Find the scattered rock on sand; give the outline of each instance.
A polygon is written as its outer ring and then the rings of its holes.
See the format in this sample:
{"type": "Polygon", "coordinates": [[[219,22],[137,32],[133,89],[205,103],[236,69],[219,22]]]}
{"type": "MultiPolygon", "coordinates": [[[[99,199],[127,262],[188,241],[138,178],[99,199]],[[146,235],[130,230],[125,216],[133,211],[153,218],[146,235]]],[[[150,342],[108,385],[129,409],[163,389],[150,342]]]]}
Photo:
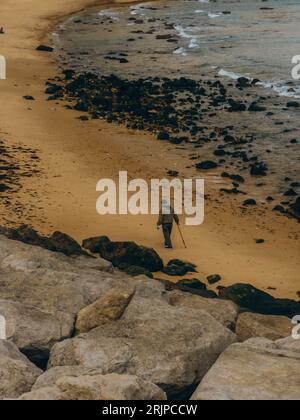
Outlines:
{"type": "Polygon", "coordinates": [[[200,170],[208,170],[215,169],[219,166],[218,165],[216,162],[210,161],[203,161],[203,162],[196,164],[196,168],[200,170]]]}
{"type": "Polygon", "coordinates": [[[211,275],[207,277],[207,279],[209,283],[210,284],[212,285],[217,283],[222,280],[222,277],[220,275],[216,274],[215,275],[211,275]]]}
{"type": "Polygon", "coordinates": [[[40,44],[42,45],[39,45],[36,49],[37,51],[48,52],[53,52],[54,50],[54,48],[46,45],[40,44]]]}
{"type": "Polygon", "coordinates": [[[164,273],[171,276],[183,276],[187,274],[188,273],[193,273],[197,272],[196,269],[196,265],[193,264],[188,262],[177,259],[172,259],[163,270],[164,273]]]}
{"type": "Polygon", "coordinates": [[[243,202],[243,206],[256,206],[257,204],[256,200],[252,199],[248,199],[243,202]]]}

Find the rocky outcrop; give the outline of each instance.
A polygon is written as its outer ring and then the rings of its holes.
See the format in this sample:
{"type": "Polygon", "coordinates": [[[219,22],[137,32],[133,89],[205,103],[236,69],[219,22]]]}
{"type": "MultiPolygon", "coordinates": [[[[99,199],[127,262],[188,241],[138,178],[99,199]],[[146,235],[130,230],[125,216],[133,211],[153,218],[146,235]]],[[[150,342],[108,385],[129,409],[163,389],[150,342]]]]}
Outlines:
{"type": "Polygon", "coordinates": [[[239,341],[243,342],[251,338],[260,337],[268,339],[274,341],[285,338],[291,335],[293,326],[290,319],[286,317],[280,316],[271,316],[263,315],[252,313],[244,313],[239,316],[236,328],[236,332],[238,336],[239,341]]]}
{"type": "Polygon", "coordinates": [[[166,400],[166,394],[157,386],[136,376],[123,374],[112,373],[107,375],[99,375],[63,376],[56,380],[55,384],[50,387],[43,387],[21,396],[19,400],[166,400]]]}
{"type": "MultiPolygon", "coordinates": [[[[219,290],[223,299],[217,299],[215,293],[208,290],[205,284],[195,279],[182,281],[177,284],[144,276],[133,277],[117,270],[105,260],[84,255],[69,256],[9,239],[0,235],[0,313],[3,327],[3,315],[6,322],[6,340],[0,341],[0,398],[19,398],[24,400],[143,399],[187,398],[198,388],[193,397],[203,399],[218,397],[227,399],[246,398],[248,388],[252,399],[269,395],[274,398],[282,392],[282,398],[297,396],[296,390],[299,361],[299,341],[270,342],[264,339],[248,341],[242,345],[230,346],[237,341],[236,329],[241,340],[256,335],[275,339],[286,334],[290,320],[286,318],[276,318],[253,314],[241,314],[238,320],[240,308],[225,296],[245,307],[255,306],[261,310],[288,308],[291,315],[298,302],[278,300],[246,284],[219,290]],[[282,383],[277,386],[277,376],[282,383]]],[[[139,247],[134,257],[128,255],[129,250],[137,250],[130,245],[121,251],[117,255],[134,261],[138,254],[142,261],[158,261],[151,250],[139,247]]]]}
{"type": "Polygon", "coordinates": [[[128,269],[133,266],[134,268],[140,267],[151,272],[161,271],[163,268],[163,261],[154,250],[146,247],[140,246],[133,242],[112,242],[106,237],[97,237],[84,240],[82,245],[84,249],[86,249],[95,254],[99,254],[103,258],[111,262],[114,266],[124,270],[128,269]]]}
{"type": "Polygon", "coordinates": [[[20,241],[29,244],[42,247],[51,251],[61,252],[68,256],[73,255],[87,255],[87,254],[74,239],[67,235],[63,233],[59,232],[54,232],[51,237],[46,237],[38,234],[35,230],[26,225],[23,225],[16,229],[5,228],[1,227],[0,229],[0,233],[4,235],[9,239],[20,241]]]}
{"type": "Polygon", "coordinates": [[[290,338],[274,342],[261,338],[249,340],[242,344],[235,344],[229,347],[220,357],[216,363],[203,380],[191,398],[194,400],[300,400],[300,340],[295,340],[290,338]]]}
{"type": "Polygon", "coordinates": [[[277,299],[267,293],[260,290],[249,284],[235,284],[235,285],[225,288],[220,289],[220,297],[224,299],[231,300],[242,308],[258,313],[266,315],[279,315],[286,316],[290,318],[300,313],[300,302],[288,299],[277,299]]]}
{"type": "Polygon", "coordinates": [[[136,375],[159,386],[171,397],[186,395],[196,386],[218,357],[227,346],[236,340],[234,335],[206,312],[195,309],[171,306],[167,295],[162,284],[146,278],[138,281],[135,294],[120,320],[105,324],[87,333],[55,345],[50,354],[49,367],[77,365],[99,370],[103,374],[114,372],[131,374],[136,375]]]}
{"type": "Polygon", "coordinates": [[[16,398],[25,392],[29,391],[37,378],[41,373],[43,372],[30,362],[18,349],[13,343],[5,340],[0,340],[0,400],[7,398],[16,398]]]}

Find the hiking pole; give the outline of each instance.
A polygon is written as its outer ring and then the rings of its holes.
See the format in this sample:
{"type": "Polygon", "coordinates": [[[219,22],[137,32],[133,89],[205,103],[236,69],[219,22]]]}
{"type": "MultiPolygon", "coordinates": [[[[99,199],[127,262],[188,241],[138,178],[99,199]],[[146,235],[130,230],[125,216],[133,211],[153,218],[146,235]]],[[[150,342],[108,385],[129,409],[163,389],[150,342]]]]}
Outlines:
{"type": "Polygon", "coordinates": [[[187,248],[183,235],[181,230],[179,224],[177,224],[178,229],[183,243],[185,248],[186,250],[187,248]]]}

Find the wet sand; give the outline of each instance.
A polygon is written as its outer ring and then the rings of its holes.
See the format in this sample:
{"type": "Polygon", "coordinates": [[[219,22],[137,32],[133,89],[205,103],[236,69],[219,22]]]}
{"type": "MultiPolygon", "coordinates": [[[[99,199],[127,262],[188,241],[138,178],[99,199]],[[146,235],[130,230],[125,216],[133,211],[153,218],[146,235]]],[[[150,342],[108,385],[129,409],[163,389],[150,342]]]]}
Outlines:
{"type": "MultiPolygon", "coordinates": [[[[35,150],[39,160],[40,175],[22,179],[23,188],[11,197],[11,201],[21,203],[24,211],[17,213],[1,203],[1,217],[5,224],[28,223],[42,233],[49,233],[54,230],[64,231],[79,240],[91,236],[106,235],[115,240],[134,240],[141,244],[154,247],[164,259],[179,258],[189,260],[198,265],[198,278],[203,280],[210,274],[222,274],[221,286],[239,282],[252,284],[276,296],[296,298],[296,292],[300,289],[299,272],[299,225],[296,221],[276,214],[263,204],[254,209],[241,209],[241,198],[227,196],[222,199],[208,183],[206,194],[211,195],[206,204],[206,219],[204,225],[196,228],[182,227],[189,248],[184,250],[177,232],[174,237],[175,251],[163,250],[161,234],[155,230],[155,217],[110,216],[100,217],[95,210],[97,196],[95,185],[100,178],[116,178],[120,170],[128,170],[131,178],[143,177],[147,179],[164,177],[168,169],[176,169],[184,176],[189,176],[189,151],[179,150],[168,144],[157,142],[155,136],[131,130],[102,121],[79,121],[77,112],[67,110],[53,102],[48,102],[45,93],[45,81],[58,73],[54,54],[35,52],[35,48],[40,42],[49,43],[46,34],[52,31],[58,21],[63,21],[65,16],[93,3],[86,1],[52,1],[50,5],[31,0],[24,1],[21,5],[12,0],[3,0],[1,18],[7,32],[0,40],[1,54],[6,57],[8,66],[8,79],[0,82],[0,101],[1,111],[0,137],[9,146],[18,145],[35,150]],[[23,95],[32,95],[36,101],[25,101],[23,95]],[[266,239],[264,244],[257,245],[254,239],[266,239]],[[16,13],[22,17],[21,21],[15,19],[16,13]]],[[[218,176],[211,172],[210,177],[218,176]]]]}

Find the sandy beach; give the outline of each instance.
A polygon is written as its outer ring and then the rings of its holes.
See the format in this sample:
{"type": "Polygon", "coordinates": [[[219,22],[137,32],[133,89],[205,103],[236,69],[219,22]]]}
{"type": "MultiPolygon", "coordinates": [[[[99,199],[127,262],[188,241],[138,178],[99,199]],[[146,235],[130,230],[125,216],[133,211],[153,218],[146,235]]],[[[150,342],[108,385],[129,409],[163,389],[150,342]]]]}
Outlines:
{"type": "MultiPolygon", "coordinates": [[[[190,176],[188,151],[179,150],[166,143],[157,141],[155,136],[98,120],[80,121],[77,112],[64,109],[61,105],[48,101],[45,92],[46,79],[57,76],[58,65],[54,54],[35,51],[40,43],[49,44],[48,34],[69,15],[93,4],[107,4],[100,1],[68,0],[64,1],[52,0],[51,4],[34,0],[2,0],[0,26],[4,26],[6,33],[0,36],[0,52],[7,60],[7,80],[0,80],[0,103],[1,111],[0,138],[9,150],[15,150],[12,159],[21,166],[19,182],[23,187],[13,194],[6,192],[0,206],[2,225],[15,226],[26,223],[45,235],[57,230],[67,233],[79,241],[91,236],[106,235],[113,240],[133,240],[140,244],[154,248],[167,262],[174,257],[197,263],[198,271],[196,277],[203,281],[211,274],[219,274],[223,277],[220,285],[225,286],[237,283],[249,283],[275,296],[297,299],[296,293],[300,290],[299,267],[299,223],[295,220],[276,214],[263,204],[251,209],[241,208],[241,197],[227,196],[221,198],[207,182],[206,216],[204,225],[197,227],[182,227],[189,249],[183,248],[178,232],[174,236],[175,249],[171,251],[163,248],[161,233],[156,231],[156,218],[151,216],[99,216],[96,212],[96,182],[103,177],[116,179],[120,170],[127,170],[131,178],[164,178],[168,169],[176,169],[184,176],[190,176]],[[30,160],[35,162],[32,176],[22,176],[30,160]],[[34,159],[20,151],[20,147],[35,155],[34,159]],[[31,95],[35,100],[29,101],[24,99],[24,95],[31,95]],[[257,244],[256,239],[264,239],[265,243],[257,244]]],[[[207,177],[216,177],[213,171],[207,177]]]]}

